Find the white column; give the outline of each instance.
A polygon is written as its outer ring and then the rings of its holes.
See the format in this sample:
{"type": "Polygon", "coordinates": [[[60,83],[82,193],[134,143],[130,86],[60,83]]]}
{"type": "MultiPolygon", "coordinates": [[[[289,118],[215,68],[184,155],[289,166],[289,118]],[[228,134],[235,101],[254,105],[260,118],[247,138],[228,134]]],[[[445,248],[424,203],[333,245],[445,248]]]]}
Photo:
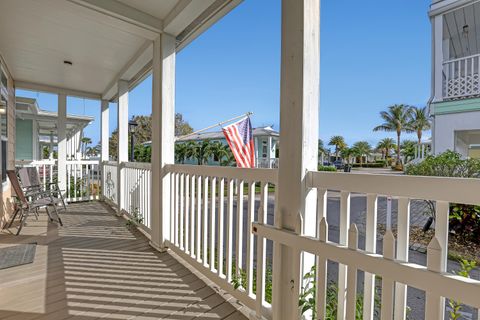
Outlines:
{"type": "Polygon", "coordinates": [[[170,176],[165,170],[165,166],[174,163],[174,134],[175,112],[175,62],[176,58],[175,45],[175,37],[166,34],[162,34],[153,42],[153,85],[152,118],[152,178],[151,226],[152,230],[151,235],[151,245],[160,250],[165,250],[165,241],[170,239],[170,176]]]}
{"type": "Polygon", "coordinates": [[[32,122],[33,141],[32,146],[32,160],[41,160],[41,152],[40,154],[38,153],[39,147],[39,139],[38,124],[36,119],[35,118],[32,122]]]}
{"type": "Polygon", "coordinates": [[[124,171],[122,167],[122,163],[128,162],[128,100],[129,91],[128,82],[121,79],[118,83],[118,110],[117,114],[118,136],[118,173],[117,178],[118,176],[117,196],[118,206],[118,210],[120,213],[122,208],[127,210],[130,208],[124,208],[123,202],[125,197],[124,189],[125,179],[124,175],[124,171]]]}
{"type": "Polygon", "coordinates": [[[109,102],[106,100],[102,100],[101,103],[101,161],[108,161],[109,159],[109,102]]]}
{"type": "Polygon", "coordinates": [[[268,160],[268,168],[272,168],[272,138],[270,135],[268,138],[268,154],[267,152],[268,160]]]}
{"type": "Polygon", "coordinates": [[[49,153],[49,158],[50,160],[54,159],[54,142],[53,131],[50,132],[50,136],[49,153]]]}
{"type": "Polygon", "coordinates": [[[66,171],[67,143],[66,131],[67,111],[67,98],[65,94],[58,94],[58,121],[57,125],[58,147],[58,159],[57,163],[58,167],[58,184],[60,189],[64,194],[67,190],[66,171]]]}
{"type": "MultiPolygon", "coordinates": [[[[281,146],[276,204],[275,225],[284,229],[298,231],[299,215],[303,215],[304,225],[303,233],[307,235],[316,235],[316,193],[305,187],[305,176],[308,170],[316,170],[318,161],[318,123],[320,67],[320,0],[282,0],[281,90],[280,111],[280,136],[281,146]]],[[[313,256],[305,257],[302,268],[298,262],[298,252],[286,246],[276,244],[274,250],[273,319],[299,319],[298,298],[301,283],[299,269],[308,270],[314,262],[313,256]]]]}
{"type": "Polygon", "coordinates": [[[254,137],[255,151],[255,161],[256,167],[259,167],[258,160],[259,162],[258,149],[259,148],[258,141],[258,137],[254,137]]]}
{"type": "Polygon", "coordinates": [[[443,53],[443,15],[439,15],[432,18],[431,23],[432,21],[433,49],[432,53],[433,57],[433,66],[432,66],[434,82],[434,102],[443,101],[443,60],[444,62],[443,53]]]}

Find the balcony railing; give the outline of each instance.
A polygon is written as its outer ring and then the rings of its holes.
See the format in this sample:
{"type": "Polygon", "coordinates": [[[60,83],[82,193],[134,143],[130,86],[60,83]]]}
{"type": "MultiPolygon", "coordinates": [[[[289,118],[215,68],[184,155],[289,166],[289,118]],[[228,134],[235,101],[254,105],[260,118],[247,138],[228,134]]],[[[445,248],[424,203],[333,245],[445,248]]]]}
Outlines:
{"type": "Polygon", "coordinates": [[[279,159],[277,158],[257,158],[256,160],[257,168],[261,168],[274,169],[278,168],[279,159]]]}
{"type": "MultiPolygon", "coordinates": [[[[480,205],[480,179],[472,179],[316,172],[308,172],[305,185],[317,193],[316,221],[304,221],[299,215],[297,224],[316,223],[317,235],[311,236],[274,227],[277,169],[244,169],[212,166],[168,165],[165,171],[170,174],[171,199],[169,248],[224,290],[253,310],[257,317],[271,318],[275,303],[275,282],[282,280],[275,278],[275,245],[289,246],[295,253],[292,263],[301,279],[300,262],[304,253],[316,256],[315,302],[318,313],[317,318],[321,318],[325,310],[327,290],[327,273],[331,271],[329,261],[339,264],[335,275],[338,286],[338,312],[346,318],[355,319],[355,305],[358,297],[357,272],[364,272],[363,301],[363,319],[373,319],[378,280],[381,276],[381,319],[405,318],[407,303],[407,286],[425,291],[425,319],[440,319],[445,309],[445,298],[461,302],[475,309],[480,309],[480,281],[455,275],[447,270],[450,203],[480,205]],[[410,212],[412,200],[432,200],[435,204],[435,235],[428,246],[426,264],[412,263],[409,259],[410,212]],[[377,249],[379,203],[389,196],[397,200],[396,223],[383,234],[381,255],[377,249]],[[350,222],[359,222],[351,216],[351,197],[354,192],[356,196],[363,195],[366,199],[366,211],[358,225],[350,222]],[[327,199],[334,197],[339,203],[339,213],[329,212],[335,208],[327,205],[327,199]],[[330,224],[337,233],[337,239],[328,235],[330,224]],[[359,242],[360,235],[365,239],[359,242]]],[[[131,216],[135,214],[142,219],[142,227],[148,234],[150,230],[151,198],[151,164],[137,163],[122,164],[120,168],[113,162],[102,162],[101,169],[102,197],[118,208],[118,188],[124,189],[121,210],[131,216]],[[120,170],[125,178],[123,184],[117,180],[120,170]]],[[[78,167],[72,171],[91,175],[81,181],[92,181],[96,175],[94,167],[85,172],[85,163],[71,164],[78,167]]],[[[290,301],[297,306],[298,302],[290,301]]]]}
{"type": "Polygon", "coordinates": [[[479,76],[480,72],[480,54],[477,54],[461,58],[449,60],[443,63],[443,99],[457,99],[480,95],[480,81],[479,76]]]}

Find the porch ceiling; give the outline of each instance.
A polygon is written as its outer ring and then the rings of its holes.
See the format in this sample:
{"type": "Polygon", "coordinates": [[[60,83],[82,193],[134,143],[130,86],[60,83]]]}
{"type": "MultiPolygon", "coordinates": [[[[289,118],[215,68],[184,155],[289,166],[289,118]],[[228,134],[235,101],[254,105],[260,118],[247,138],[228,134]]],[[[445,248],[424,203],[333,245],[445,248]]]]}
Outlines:
{"type": "Polygon", "coordinates": [[[233,8],[241,0],[212,0],[196,1],[174,0],[102,0],[1,0],[0,5],[0,51],[18,87],[43,91],[54,91],[58,89],[71,90],[66,94],[96,98],[112,99],[115,95],[117,80],[133,81],[151,63],[152,55],[150,43],[162,32],[167,32],[176,37],[181,34],[183,43],[178,44],[182,47],[211,24],[233,8]],[[190,37],[184,38],[185,30],[193,30],[190,37]],[[64,60],[71,61],[73,65],[64,64],[64,60]]]}

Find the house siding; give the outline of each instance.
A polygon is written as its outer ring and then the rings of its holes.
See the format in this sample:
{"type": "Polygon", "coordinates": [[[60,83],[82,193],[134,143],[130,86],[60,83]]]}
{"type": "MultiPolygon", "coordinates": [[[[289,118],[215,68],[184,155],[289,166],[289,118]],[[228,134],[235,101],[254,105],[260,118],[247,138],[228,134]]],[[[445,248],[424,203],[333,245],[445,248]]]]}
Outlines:
{"type": "Polygon", "coordinates": [[[15,152],[15,156],[17,160],[33,160],[33,121],[28,119],[16,119],[16,137],[15,152]]]}
{"type": "MultiPolygon", "coordinates": [[[[15,136],[16,131],[15,110],[15,95],[14,80],[8,70],[8,67],[0,53],[0,64],[6,72],[7,80],[7,133],[8,137],[7,146],[7,170],[13,170],[15,167],[15,136]]],[[[2,196],[0,197],[1,201],[0,218],[0,228],[2,228],[6,221],[8,221],[13,210],[12,189],[8,180],[8,179],[5,183],[1,184],[1,191],[2,196]]]]}

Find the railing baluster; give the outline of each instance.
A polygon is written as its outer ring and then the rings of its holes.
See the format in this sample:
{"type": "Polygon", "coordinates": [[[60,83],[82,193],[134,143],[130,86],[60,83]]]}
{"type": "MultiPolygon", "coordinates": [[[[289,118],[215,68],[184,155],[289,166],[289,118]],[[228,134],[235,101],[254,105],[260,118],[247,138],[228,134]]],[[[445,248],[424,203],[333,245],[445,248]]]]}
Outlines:
{"type": "Polygon", "coordinates": [[[174,217],[175,223],[174,232],[175,245],[178,246],[179,244],[179,232],[178,234],[179,226],[179,209],[178,204],[179,204],[178,200],[179,186],[179,175],[181,174],[176,173],[175,176],[175,181],[174,186],[175,184],[174,191],[174,217]]]}
{"type": "Polygon", "coordinates": [[[203,229],[202,227],[203,235],[203,263],[205,267],[208,267],[208,261],[209,263],[208,254],[209,254],[208,249],[208,244],[209,226],[208,221],[209,223],[208,210],[208,199],[209,183],[209,179],[208,177],[204,177],[204,182],[203,205],[203,229]]]}
{"type": "Polygon", "coordinates": [[[264,252],[264,245],[265,241],[263,237],[257,234],[257,257],[256,280],[256,294],[255,309],[255,313],[256,319],[262,319],[262,312],[264,297],[265,295],[264,290],[265,286],[264,281],[264,268],[265,264],[263,252],[264,252]]]}
{"type": "MultiPolygon", "coordinates": [[[[261,201],[260,205],[257,219],[260,223],[267,224],[268,220],[267,221],[268,207],[268,189],[269,183],[262,181],[261,186],[261,201]]],[[[265,282],[266,260],[266,249],[265,251],[266,243],[266,239],[262,238],[262,251],[260,252],[262,256],[261,265],[257,264],[257,268],[260,268],[262,271],[261,278],[262,293],[261,298],[262,304],[265,299],[265,282]]],[[[257,291],[259,285],[257,281],[257,291]]],[[[257,280],[258,282],[258,277],[257,280]]]]}
{"type": "Polygon", "coordinates": [[[254,220],[255,204],[255,182],[251,180],[248,184],[248,200],[247,227],[246,238],[247,242],[246,246],[246,291],[249,296],[253,296],[253,275],[254,267],[253,269],[254,247],[254,236],[252,232],[252,224],[254,220]]]}
{"type": "MultiPolygon", "coordinates": [[[[340,217],[339,240],[339,244],[343,245],[347,245],[348,241],[348,230],[350,222],[350,193],[346,191],[341,191],[340,198],[340,217]]],[[[337,319],[344,319],[346,315],[346,304],[345,306],[347,279],[347,271],[348,267],[345,265],[339,264],[338,269],[338,298],[337,319]]]]}
{"type": "MultiPolygon", "coordinates": [[[[382,277],[382,285],[381,308],[381,319],[393,319],[394,299],[394,281],[391,279],[386,277],[382,277]]],[[[383,241],[383,255],[385,259],[393,260],[395,256],[395,239],[393,234],[391,230],[387,230],[384,236],[383,241]]]]}
{"type": "Polygon", "coordinates": [[[185,177],[185,212],[184,216],[185,222],[185,226],[184,230],[185,236],[185,251],[188,255],[190,252],[190,200],[190,182],[190,175],[186,174],[185,177]]]}
{"type": "MultiPolygon", "coordinates": [[[[317,256],[316,267],[316,305],[317,319],[325,319],[326,307],[327,283],[327,259],[321,256],[317,256]]],[[[323,216],[319,223],[318,232],[318,238],[320,242],[328,242],[328,226],[326,216],[323,216]]],[[[322,194],[327,194],[326,189],[322,194]]]]}
{"type": "Polygon", "coordinates": [[[195,188],[196,176],[192,174],[191,179],[191,183],[190,204],[190,255],[192,258],[196,257],[195,250],[195,232],[196,228],[195,217],[195,188]]]}
{"type": "Polygon", "coordinates": [[[215,176],[211,178],[210,189],[211,196],[210,207],[210,262],[210,270],[215,273],[215,268],[216,248],[215,244],[216,236],[216,221],[215,217],[216,213],[216,180],[215,176]]]}
{"type": "Polygon", "coordinates": [[[225,185],[224,183],[225,179],[220,177],[219,191],[218,214],[217,232],[218,236],[218,260],[217,273],[220,277],[224,278],[224,270],[223,266],[224,254],[224,191],[225,185]]]}
{"type": "Polygon", "coordinates": [[[183,230],[184,224],[184,219],[185,215],[184,208],[184,182],[185,176],[184,174],[180,174],[180,193],[179,198],[180,202],[179,207],[180,205],[179,216],[179,238],[180,236],[179,243],[180,249],[184,250],[184,228],[183,230]]]}
{"type": "MultiPolygon", "coordinates": [[[[365,232],[366,236],[365,243],[365,249],[367,252],[376,253],[377,231],[377,216],[378,198],[376,194],[368,194],[367,197],[366,229],[365,232]]],[[[364,289],[364,297],[363,320],[373,320],[374,313],[375,281],[375,275],[367,272],[365,272],[364,289]]]]}
{"type": "MultiPolygon", "coordinates": [[[[356,320],[356,302],[357,280],[357,268],[353,265],[349,265],[347,275],[347,283],[346,306],[346,320],[356,320]]],[[[348,248],[351,250],[358,251],[358,230],[355,224],[352,224],[349,231],[348,248]]]]}
{"type": "Polygon", "coordinates": [[[231,283],[232,277],[232,236],[233,230],[232,226],[233,222],[233,195],[234,191],[233,189],[234,179],[228,179],[228,192],[227,213],[226,240],[227,244],[226,253],[226,278],[228,283],[231,283]]]}
{"type": "Polygon", "coordinates": [[[174,212],[175,212],[174,206],[175,196],[174,198],[175,182],[175,173],[173,172],[171,173],[170,174],[170,200],[171,204],[170,209],[170,239],[169,239],[171,243],[175,243],[175,236],[174,238],[175,232],[175,216],[174,212]]]}
{"type": "Polygon", "coordinates": [[[196,234],[196,257],[198,262],[202,262],[201,249],[201,245],[202,223],[202,200],[201,196],[202,192],[202,176],[197,176],[197,199],[196,197],[197,203],[197,212],[196,221],[197,219],[196,226],[197,229],[196,234]]]}
{"type": "MultiPolygon", "coordinates": [[[[397,237],[397,260],[400,260],[408,262],[409,240],[410,220],[410,199],[406,198],[399,198],[398,202],[397,237]]],[[[407,288],[407,285],[396,282],[395,285],[395,306],[394,315],[396,320],[404,320],[406,317],[407,288]]]]}
{"type": "Polygon", "coordinates": [[[236,225],[236,246],[235,244],[236,275],[240,282],[241,277],[242,261],[243,239],[243,204],[244,184],[244,180],[237,180],[237,202],[236,225]]]}

